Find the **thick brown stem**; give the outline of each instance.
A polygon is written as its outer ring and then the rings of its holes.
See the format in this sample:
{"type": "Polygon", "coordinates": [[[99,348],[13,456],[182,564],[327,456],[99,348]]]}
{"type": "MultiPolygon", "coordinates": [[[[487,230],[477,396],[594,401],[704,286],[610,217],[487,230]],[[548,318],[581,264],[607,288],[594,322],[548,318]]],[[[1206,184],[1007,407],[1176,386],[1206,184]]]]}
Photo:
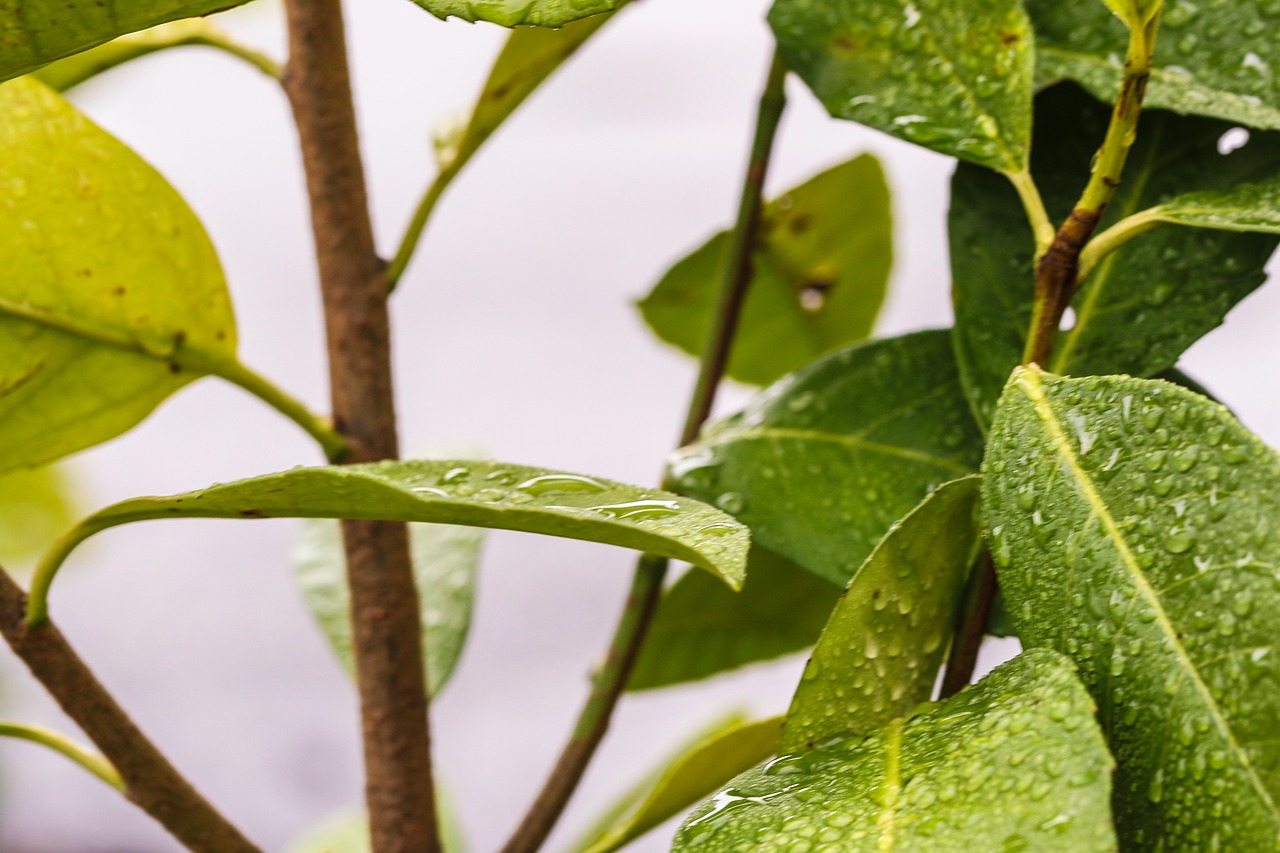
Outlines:
{"type": "Polygon", "coordinates": [[[1044,366],[1048,363],[1059,325],[1066,310],[1077,289],[1080,257],[1082,251],[1098,226],[1102,212],[1077,209],[1072,212],[1057,233],[1049,249],[1040,261],[1036,271],[1035,300],[1036,312],[1023,361],[1044,366]]]}
{"type": "MultiPolygon", "coordinates": [[[[396,458],[398,450],[391,368],[385,265],[375,252],[352,98],[340,0],[286,0],[291,55],[283,77],[300,138],[310,202],[327,333],[333,415],[336,428],[350,443],[351,451],[344,461],[357,462],[396,458]]],[[[375,853],[433,853],[439,849],[431,766],[430,740],[418,598],[404,525],[391,523],[345,522],[343,527],[357,675],[361,704],[366,776],[366,798],[375,853]]]]}
{"type": "Polygon", "coordinates": [[[24,620],[27,597],[8,575],[0,570],[0,634],[72,720],[83,730],[118,772],[125,785],[125,795],[167,829],[180,842],[195,853],[256,853],[260,850],[220,815],[176,770],[121,709],[51,623],[28,630],[24,620]]]}

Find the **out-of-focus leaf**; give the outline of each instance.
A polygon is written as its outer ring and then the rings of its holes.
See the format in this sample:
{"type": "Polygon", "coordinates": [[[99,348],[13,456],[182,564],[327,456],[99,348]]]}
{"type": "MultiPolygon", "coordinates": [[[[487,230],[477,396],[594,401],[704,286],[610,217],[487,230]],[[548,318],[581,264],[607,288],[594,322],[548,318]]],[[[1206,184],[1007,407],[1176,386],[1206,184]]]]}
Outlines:
{"type": "Polygon", "coordinates": [[[893,527],[854,576],[813,651],[785,721],[779,750],[785,753],[798,753],[842,736],[868,734],[909,715],[916,706],[930,699],[956,620],[979,539],[977,519],[978,477],[969,477],[944,485],[893,527]]]}
{"type": "Polygon", "coordinates": [[[235,359],[236,329],[226,285],[217,256],[198,219],[178,195],[150,166],[40,83],[25,77],[0,85],[0,114],[5,118],[0,140],[0,271],[0,472],[37,465],[107,440],[133,427],[174,391],[206,373],[244,371],[235,359]]]}
{"type": "Polygon", "coordinates": [[[11,570],[16,563],[25,563],[37,556],[42,549],[73,523],[78,514],[65,467],[45,467],[37,469],[19,470],[0,477],[0,564],[11,570]]]}
{"type": "Polygon", "coordinates": [[[745,584],[737,593],[704,572],[686,572],[665,594],[648,631],[644,645],[628,683],[628,690],[659,688],[703,678],[752,663],[799,651],[813,645],[841,593],[839,588],[782,557],[757,546],[750,550],[745,584]]]}
{"type": "MultiPolygon", "coordinates": [[[[735,336],[727,372],[731,378],[762,386],[838,347],[861,341],[870,334],[885,294],[892,262],[892,222],[889,191],[879,160],[865,154],[817,175],[764,207],[759,242],[753,255],[754,273],[735,336]]],[[[660,338],[698,357],[711,320],[720,272],[728,242],[728,233],[723,231],[671,268],[639,306],[646,323],[660,338]]]]}
{"type": "MultiPolygon", "coordinates": [[[[420,598],[424,647],[426,651],[425,670],[428,692],[435,696],[444,686],[460,658],[470,627],[476,575],[484,533],[483,529],[449,525],[411,524],[409,530],[412,559],[420,598]]],[[[330,519],[311,519],[306,523],[294,559],[296,581],[311,612],[343,665],[353,674],[355,667],[340,525],[330,519]]]]}
{"type": "Polygon", "coordinates": [[[871,735],[857,735],[821,748],[779,758],[744,774],[693,812],[676,836],[675,853],[718,853],[785,850],[798,845],[838,851],[908,851],[912,853],[967,853],[1022,850],[1049,853],[1110,853],[1117,848],[1109,810],[1111,760],[1093,715],[1094,706],[1065,657],[1039,649],[1012,660],[941,705],[927,706],[907,720],[900,719],[871,735]]]}
{"type": "MultiPolygon", "coordinates": [[[[1159,42],[1144,102],[1150,107],[1212,117],[1263,129],[1280,129],[1280,79],[1273,70],[1280,67],[1280,41],[1274,37],[1274,28],[1280,17],[1280,0],[1167,0],[1160,24],[1159,42]]],[[[1026,0],[1036,29],[1037,83],[1042,87],[1064,79],[1076,80],[1105,102],[1114,102],[1123,73],[1124,46],[1127,38],[1124,25],[1098,3],[1087,0],[1026,0]]]]}
{"type": "Polygon", "coordinates": [[[1001,171],[1018,172],[1025,167],[1030,144],[1033,58],[1031,25],[1020,0],[985,0],[981,3],[958,3],[951,0],[838,0],[776,0],[768,18],[786,64],[804,80],[833,115],[862,123],[931,149],[1001,171]]]}
{"type": "Polygon", "coordinates": [[[484,21],[507,27],[521,26],[555,28],[586,18],[615,10],[627,0],[412,0],[419,6],[441,19],[457,17],[470,22],[484,21]]]}
{"type": "MultiPolygon", "coordinates": [[[[1085,281],[1073,301],[1074,325],[1059,336],[1050,365],[1054,371],[1076,375],[1119,373],[1148,377],[1172,366],[1186,348],[1220,324],[1229,310],[1264,281],[1264,267],[1278,242],[1276,236],[1193,229],[1162,229],[1139,237],[1105,258],[1085,281]]],[[[1020,201],[1003,179],[962,163],[953,177],[950,232],[956,318],[955,346],[966,392],[981,423],[987,424],[1010,371],[1021,361],[1034,296],[1033,241],[1020,201]]],[[[1184,191],[1230,187],[1280,169],[1280,135],[1256,133],[1247,145],[1226,155],[1219,154],[1218,142],[1231,125],[1207,119],[1147,111],[1121,185],[1103,220],[1102,228],[1184,191]]],[[[1037,97],[1037,138],[1032,168],[1052,218],[1063,221],[1078,198],[1080,184],[1107,126],[1110,111],[1073,85],[1063,85],[1037,97]]]]}
{"type": "Polygon", "coordinates": [[[1002,588],[1024,646],[1054,648],[1073,657],[1101,709],[1100,717],[1118,762],[1115,811],[1124,849],[1203,850],[1272,850],[1280,843],[1280,757],[1275,724],[1280,714],[1280,596],[1276,568],[1280,563],[1280,458],[1218,405],[1168,383],[1124,377],[1060,378],[1027,367],[1015,373],[999,405],[984,465],[983,509],[1002,588]]]}
{"type": "Polygon", "coordinates": [[[888,529],[941,483],[975,472],[981,456],[981,438],[961,394],[947,332],[932,330],[837,351],[783,379],[760,394],[743,412],[709,426],[699,440],[672,457],[671,473],[681,492],[715,504],[750,526],[754,540],[836,584],[844,586],[888,529]]]}

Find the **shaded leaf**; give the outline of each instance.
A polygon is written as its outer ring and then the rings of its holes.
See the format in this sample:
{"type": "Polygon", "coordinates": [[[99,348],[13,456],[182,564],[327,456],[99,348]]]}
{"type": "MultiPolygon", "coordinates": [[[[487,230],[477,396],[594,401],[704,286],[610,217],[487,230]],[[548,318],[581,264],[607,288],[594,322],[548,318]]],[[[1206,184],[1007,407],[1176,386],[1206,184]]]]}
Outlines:
{"type": "MultiPolygon", "coordinates": [[[[462,653],[470,627],[476,575],[484,533],[482,529],[449,525],[411,524],[409,530],[413,567],[420,598],[424,642],[426,682],[430,696],[438,693],[450,677],[462,653]]],[[[340,524],[330,519],[310,519],[305,526],[294,556],[295,577],[308,607],[345,668],[354,675],[355,668],[340,524]]]]}
{"type": "Polygon", "coordinates": [[[1153,208],[1150,215],[1163,222],[1221,230],[1280,234],[1280,174],[1273,174],[1266,180],[1241,184],[1222,190],[1211,190],[1180,195],[1153,208]]]}
{"type": "Polygon", "coordinates": [[[801,841],[828,850],[930,853],[1025,850],[1084,853],[1116,850],[1109,812],[1110,758],[1093,717],[1093,705],[1065,658],[1043,649],[1022,654],[949,700],[865,737],[860,735],[796,755],[785,756],[750,771],[692,813],[677,835],[673,850],[706,853],[784,850],[801,841]]]}
{"type": "Polygon", "coordinates": [[[1280,844],[1280,755],[1274,733],[1280,706],[1280,588],[1276,580],[1280,558],[1280,459],[1217,404],[1165,382],[1114,377],[1065,380],[1030,368],[1015,372],[998,410],[984,466],[983,506],[1001,583],[1024,646],[1055,648],[1072,656],[1099,705],[1101,720],[1119,764],[1115,802],[1118,827],[1128,849],[1201,850],[1270,850],[1280,844]]]}
{"type": "Polygon", "coordinates": [[[0,401],[0,472],[37,465],[107,440],[131,428],[174,391],[206,373],[242,371],[235,359],[236,329],[223,274],[214,249],[195,215],[157,172],[43,85],[26,78],[0,85],[0,113],[5,116],[5,133],[0,134],[0,228],[6,236],[0,247],[0,401]]]}
{"type": "Polygon", "coordinates": [[[653,689],[704,678],[723,672],[812,647],[841,593],[839,588],[764,548],[752,547],[748,559],[746,579],[741,592],[735,592],[704,572],[685,572],[664,595],[653,620],[627,686],[631,690],[653,689]]]}
{"type": "MultiPolygon", "coordinates": [[[[892,223],[889,191],[879,159],[865,154],[817,175],[764,207],[759,243],[753,256],[754,274],[742,311],[727,371],[731,378],[762,386],[838,347],[861,341],[870,334],[885,294],[892,262],[892,223]]],[[[639,305],[645,321],[661,339],[699,357],[713,313],[720,272],[728,245],[728,231],[721,232],[670,269],[639,305]]]]}
{"type": "Polygon", "coordinates": [[[891,529],[854,576],[813,651],[785,721],[780,748],[785,753],[801,752],[842,736],[868,734],[909,715],[916,706],[930,699],[960,608],[979,539],[976,517],[978,478],[970,477],[943,485],[891,529]]]}
{"type": "Polygon", "coordinates": [[[585,849],[582,853],[609,853],[622,847],[693,805],[738,775],[773,755],[777,749],[781,718],[748,723],[736,721],[705,737],[675,759],[652,787],[643,801],[621,821],[610,828],[585,849]]]}
{"type": "Polygon", "coordinates": [[[523,531],[616,545],[689,562],[711,571],[733,587],[741,586],[749,542],[748,530],[715,508],[680,496],[602,479],[492,462],[413,460],[342,466],[299,468],[173,496],[137,498],[118,503],[90,516],[67,538],[70,546],[97,531],[129,522],[166,518],[336,518],[437,523],[523,531]]]}
{"type": "Polygon", "coordinates": [[[146,29],[168,21],[208,14],[239,5],[246,0],[131,0],[121,3],[103,3],[98,0],[4,0],[0,5],[0,81],[26,73],[52,61],[103,43],[118,36],[146,29]]]}
{"type": "Polygon", "coordinates": [[[43,548],[74,522],[78,512],[65,469],[60,467],[45,467],[36,469],[14,471],[0,477],[0,563],[11,571],[16,563],[25,563],[37,556],[43,548]]]}
{"type": "Polygon", "coordinates": [[[721,507],[750,526],[755,541],[842,587],[888,529],[941,483],[974,472],[981,457],[981,440],[960,391],[947,332],[929,331],[852,347],[830,355],[781,380],[755,398],[743,412],[709,426],[699,440],[673,456],[669,469],[681,492],[721,507]]]}
{"type": "MultiPolygon", "coordinates": [[[[1149,376],[1171,367],[1186,348],[1220,324],[1229,310],[1265,280],[1264,267],[1278,241],[1274,236],[1165,228],[1140,237],[1111,254],[1092,272],[1073,301],[1074,327],[1059,336],[1050,365],[1055,371],[1077,375],[1120,373],[1149,376]]],[[[966,392],[982,424],[989,423],[994,405],[1012,368],[1020,362],[1034,294],[1033,238],[1019,199],[1003,179],[962,163],[953,180],[949,223],[956,318],[955,345],[966,392]]],[[[1103,220],[1102,228],[1181,192],[1234,185],[1280,168],[1280,135],[1256,134],[1250,143],[1226,156],[1218,153],[1218,141],[1231,126],[1213,120],[1181,117],[1167,112],[1147,112],[1123,180],[1103,220]]],[[[1054,221],[1064,220],[1074,204],[1111,112],[1073,85],[1063,85],[1037,97],[1037,138],[1032,168],[1054,221]]]]}
{"type": "Polygon", "coordinates": [[[612,11],[624,4],[628,0],[413,0],[416,4],[441,19],[457,17],[470,22],[484,21],[507,27],[525,26],[554,28],[563,26],[582,19],[612,11]]]}
{"type": "Polygon", "coordinates": [[[856,121],[931,149],[998,170],[1017,172],[1025,167],[1030,143],[1033,60],[1031,26],[1020,0],[988,0],[982,3],[957,3],[950,0],[854,0],[776,0],[768,18],[787,66],[802,78],[834,116],[856,121]]]}
{"type": "MultiPolygon", "coordinates": [[[[1280,129],[1280,81],[1272,70],[1280,66],[1280,44],[1272,32],[1280,15],[1280,0],[1168,0],[1161,20],[1159,42],[1145,100],[1149,107],[1207,116],[1259,128],[1280,129]]],[[[1107,103],[1114,102],[1122,75],[1126,28],[1095,0],[1026,0],[1036,30],[1037,82],[1041,87],[1067,78],[1078,81],[1107,103]]]]}
{"type": "MultiPolygon", "coordinates": [[[[367,816],[363,811],[355,811],[330,818],[287,848],[287,853],[370,853],[371,847],[367,816]]],[[[446,789],[437,785],[437,808],[443,853],[465,853],[467,848],[461,826],[446,789]]]]}

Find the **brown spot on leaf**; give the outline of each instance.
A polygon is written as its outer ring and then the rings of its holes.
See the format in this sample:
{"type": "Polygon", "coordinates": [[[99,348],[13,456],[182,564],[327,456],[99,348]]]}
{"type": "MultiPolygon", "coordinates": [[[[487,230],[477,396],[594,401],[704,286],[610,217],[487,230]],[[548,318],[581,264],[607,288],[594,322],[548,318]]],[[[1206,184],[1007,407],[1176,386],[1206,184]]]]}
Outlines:
{"type": "Polygon", "coordinates": [[[1001,29],[999,33],[1001,44],[1008,47],[1018,44],[1022,38],[1021,34],[1017,31],[1005,29],[1001,29]]]}

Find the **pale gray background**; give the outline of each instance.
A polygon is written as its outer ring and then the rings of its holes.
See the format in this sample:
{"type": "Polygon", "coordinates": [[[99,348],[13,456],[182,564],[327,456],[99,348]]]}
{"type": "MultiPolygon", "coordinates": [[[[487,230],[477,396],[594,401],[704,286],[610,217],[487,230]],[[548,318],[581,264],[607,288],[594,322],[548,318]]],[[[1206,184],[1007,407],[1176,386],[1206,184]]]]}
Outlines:
{"type": "MultiPolygon", "coordinates": [[[[630,305],[670,263],[732,217],[754,103],[768,60],[763,0],[644,0],[628,10],[524,108],[464,174],[440,207],[422,253],[395,300],[396,367],[406,448],[465,442],[512,461],[652,483],[674,438],[693,376],[691,362],[654,342],[630,305]]],[[[142,725],[211,798],[269,850],[278,850],[318,820],[359,802],[360,778],[354,693],[297,600],[288,565],[295,523],[194,521],[141,525],[105,534],[76,555],[53,600],[61,626],[142,725]]],[[[153,162],[180,188],[207,224],[226,264],[240,320],[244,359],[321,409],[325,404],[323,353],[300,169],[283,97],[250,69],[209,51],[190,49],[142,61],[81,89],[75,102],[153,162]]],[[[438,765],[476,852],[495,849],[529,800],[567,731],[626,587],[632,556],[615,548],[499,533],[486,550],[475,629],[460,671],[435,708],[438,765]]],[[[356,84],[378,236],[389,253],[431,169],[429,128],[476,93],[503,34],[495,27],[438,22],[406,0],[348,2],[356,84]]],[[[208,379],[180,393],[131,435],[75,459],[89,508],[134,495],[171,492],[319,460],[305,436],[245,394],[208,379]]],[[[862,150],[874,151],[888,163],[899,227],[893,292],[879,327],[884,335],[950,322],[943,223],[948,160],[831,119],[795,84],[769,185],[779,190],[862,150]]],[[[0,742],[0,851],[7,853],[159,853],[177,848],[151,821],[63,760],[27,745],[0,742]]],[[[563,848],[598,809],[664,751],[727,709],[782,711],[799,670],[794,659],[697,686],[629,699],[551,848],[563,848]]],[[[1280,439],[1274,332],[1280,297],[1273,288],[1253,297],[1188,357],[1186,364],[1274,444],[1280,439]]],[[[67,726],[5,652],[0,651],[0,714],[67,726]]],[[[283,56],[280,9],[266,0],[220,19],[252,44],[283,56]]],[[[670,827],[635,849],[666,850],[670,827]]],[[[725,407],[745,398],[734,388],[725,407]]]]}

